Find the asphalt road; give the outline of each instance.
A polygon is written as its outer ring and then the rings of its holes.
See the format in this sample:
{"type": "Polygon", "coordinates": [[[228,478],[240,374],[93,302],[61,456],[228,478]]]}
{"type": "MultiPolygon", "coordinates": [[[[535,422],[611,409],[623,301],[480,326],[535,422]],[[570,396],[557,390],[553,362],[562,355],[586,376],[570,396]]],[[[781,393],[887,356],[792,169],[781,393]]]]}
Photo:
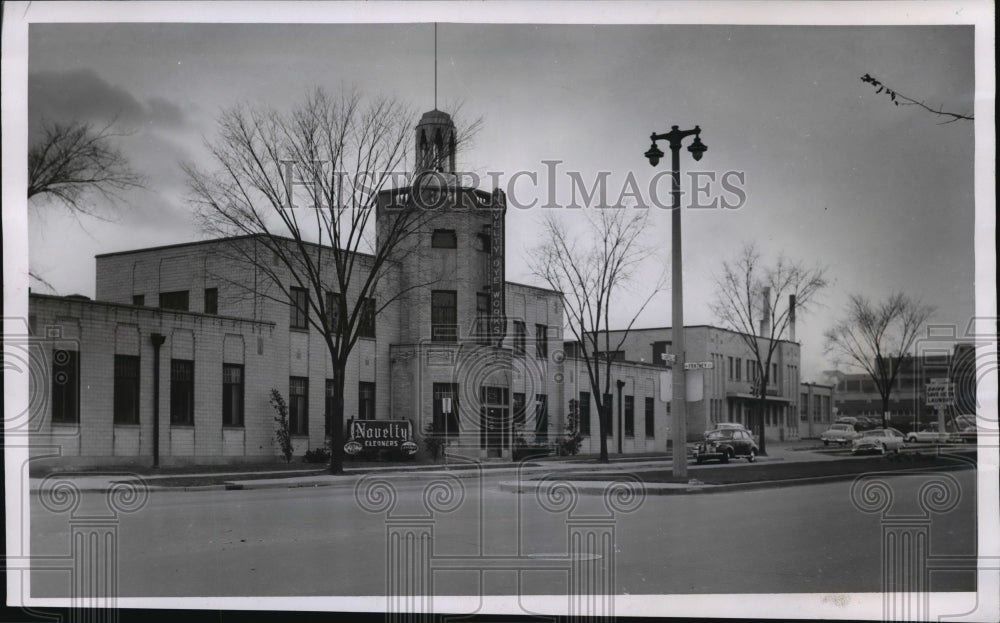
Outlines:
{"type": "MultiPolygon", "coordinates": [[[[434,592],[440,595],[567,594],[566,557],[570,528],[604,534],[610,541],[584,540],[580,555],[597,587],[608,581],[617,594],[882,592],[883,516],[860,511],[852,501],[850,481],[750,491],[676,496],[648,496],[638,508],[610,515],[604,496],[580,495],[571,511],[563,505],[569,498],[548,499],[544,508],[536,495],[500,492],[495,475],[482,481],[464,478],[449,500],[446,488],[428,489],[423,482],[395,483],[392,513],[363,511],[352,487],[339,487],[197,492],[152,492],[144,508],[121,518],[117,526],[118,594],[124,596],[386,595],[388,568],[399,572],[401,560],[389,551],[387,534],[414,526],[431,526],[434,592]],[[428,503],[442,510],[426,520],[428,503]]],[[[933,555],[974,556],[976,547],[975,471],[947,472],[959,486],[954,508],[923,523],[930,529],[929,550],[933,555]]],[[[65,556],[70,550],[71,521],[66,513],[54,514],[32,496],[31,555],[65,556]]],[[[907,475],[889,478],[893,516],[917,514],[919,492],[930,476],[907,475]]],[[[70,573],[56,570],[32,572],[32,595],[38,597],[69,595],[70,573]]],[[[973,574],[965,572],[933,574],[931,591],[975,590],[973,574]]],[[[103,506],[103,494],[86,493],[78,514],[103,506]]],[[[374,488],[367,504],[372,508],[385,498],[374,488]]]]}

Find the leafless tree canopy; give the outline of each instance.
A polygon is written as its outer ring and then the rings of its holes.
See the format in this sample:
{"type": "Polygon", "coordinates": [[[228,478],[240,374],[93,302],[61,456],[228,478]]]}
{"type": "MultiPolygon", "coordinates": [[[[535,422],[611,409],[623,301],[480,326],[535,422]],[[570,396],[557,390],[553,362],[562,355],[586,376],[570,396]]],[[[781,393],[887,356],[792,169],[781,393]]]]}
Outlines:
{"type": "Polygon", "coordinates": [[[88,123],[76,122],[67,123],[45,122],[39,139],[28,150],[28,198],[47,195],[58,199],[74,213],[96,215],[96,210],[84,200],[88,192],[95,191],[111,201],[119,198],[118,192],[143,186],[143,177],[132,170],[127,159],[114,144],[115,139],[126,134],[112,129],[112,123],[98,129],[88,123]]]}
{"type": "Polygon", "coordinates": [[[534,275],[562,294],[568,328],[579,346],[579,355],[585,362],[592,391],[598,406],[601,436],[600,459],[607,462],[606,430],[610,405],[604,405],[604,395],[611,395],[611,363],[613,353],[620,348],[637,317],[660,288],[662,280],[652,287],[650,293],[628,324],[619,341],[612,345],[610,334],[610,308],[612,300],[633,278],[638,267],[652,252],[652,247],[641,245],[641,235],[648,224],[648,212],[619,208],[600,208],[582,213],[587,223],[586,233],[578,238],[560,220],[549,214],[543,224],[543,242],[529,253],[529,266],[534,275]]]}
{"type": "Polygon", "coordinates": [[[941,108],[933,108],[922,101],[920,101],[902,94],[867,73],[860,78],[864,82],[872,85],[878,95],[884,93],[896,106],[903,105],[913,105],[923,109],[935,115],[948,118],[944,123],[950,123],[961,120],[971,121],[975,119],[972,114],[967,115],[946,111],[941,108]]]}
{"type": "Polygon", "coordinates": [[[218,121],[218,136],[208,144],[217,168],[210,174],[185,164],[194,203],[207,232],[232,239],[232,253],[265,275],[269,287],[254,293],[290,305],[293,286],[309,291],[307,319],[323,338],[331,356],[334,373],[334,411],[331,422],[333,472],[342,470],[344,368],[365,324],[404,292],[393,288],[387,275],[408,247],[401,243],[434,216],[429,210],[394,209],[377,216],[378,193],[406,182],[405,168],[414,121],[414,114],[399,101],[389,98],[363,99],[356,91],[332,95],[318,89],[288,113],[240,105],[222,112],[218,121]]]}
{"type": "Polygon", "coordinates": [[[933,307],[898,292],[891,294],[884,302],[874,302],[863,296],[856,294],[849,296],[845,317],[826,332],[826,353],[832,357],[837,365],[845,364],[861,368],[871,377],[882,399],[883,419],[888,409],[889,398],[899,371],[900,363],[909,352],[920,331],[934,311],[933,307]]]}
{"type": "MultiPolygon", "coordinates": [[[[712,304],[712,311],[722,326],[737,332],[755,358],[757,384],[754,389],[759,401],[758,417],[762,418],[772,358],[779,345],[779,340],[786,339],[793,312],[789,302],[789,296],[795,296],[795,314],[806,313],[815,304],[817,295],[828,283],[824,268],[808,268],[803,264],[780,255],[773,265],[765,265],[756,246],[748,243],[734,260],[724,260],[721,273],[716,278],[716,297],[712,304]],[[765,292],[769,293],[767,305],[769,313],[765,314],[765,292]]],[[[765,452],[762,419],[760,425],[760,449],[765,452]]]]}

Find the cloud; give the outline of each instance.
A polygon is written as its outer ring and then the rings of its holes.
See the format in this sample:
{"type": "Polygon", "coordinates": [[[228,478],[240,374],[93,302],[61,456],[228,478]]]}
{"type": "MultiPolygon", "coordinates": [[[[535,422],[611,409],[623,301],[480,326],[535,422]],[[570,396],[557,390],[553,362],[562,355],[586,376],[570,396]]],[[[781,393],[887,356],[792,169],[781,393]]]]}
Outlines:
{"type": "Polygon", "coordinates": [[[29,127],[37,128],[42,119],[66,121],[73,120],[100,122],[108,122],[114,119],[123,124],[139,126],[144,125],[175,128],[186,124],[185,115],[179,106],[161,97],[154,97],[142,101],[125,89],[107,82],[91,69],[76,69],[67,71],[47,71],[30,73],[28,83],[29,127]]]}

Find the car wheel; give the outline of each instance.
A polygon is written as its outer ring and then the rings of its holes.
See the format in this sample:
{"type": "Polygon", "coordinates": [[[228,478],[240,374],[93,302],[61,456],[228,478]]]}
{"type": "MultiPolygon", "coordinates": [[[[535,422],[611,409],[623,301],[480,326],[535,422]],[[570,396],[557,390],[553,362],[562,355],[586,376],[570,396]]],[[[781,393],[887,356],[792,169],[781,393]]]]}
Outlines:
{"type": "Polygon", "coordinates": [[[696,457],[696,464],[700,465],[702,464],[704,460],[703,458],[699,456],[700,457],[696,457]]]}
{"type": "Polygon", "coordinates": [[[884,456],[886,454],[887,450],[885,445],[884,443],[880,445],[879,450],[880,455],[884,456]]]}
{"type": "Polygon", "coordinates": [[[829,446],[829,442],[828,440],[824,440],[823,442],[824,446],[829,446]]]}
{"type": "Polygon", "coordinates": [[[751,463],[755,462],[756,457],[756,453],[755,450],[751,449],[747,457],[748,462],[751,463]]]}
{"type": "Polygon", "coordinates": [[[730,451],[726,450],[728,451],[724,451],[721,457],[721,462],[724,463],[728,463],[730,458],[730,451]]]}

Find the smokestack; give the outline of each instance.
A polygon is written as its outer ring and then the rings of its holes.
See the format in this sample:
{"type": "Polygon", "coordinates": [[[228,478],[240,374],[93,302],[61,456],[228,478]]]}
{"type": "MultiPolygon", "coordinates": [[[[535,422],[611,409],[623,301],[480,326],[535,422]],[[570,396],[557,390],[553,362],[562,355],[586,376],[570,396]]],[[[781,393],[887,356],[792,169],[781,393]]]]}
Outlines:
{"type": "Polygon", "coordinates": [[[789,296],[789,341],[796,342],[796,296],[793,294],[789,296]]]}
{"type": "Polygon", "coordinates": [[[764,287],[762,292],[763,302],[763,312],[760,327],[760,337],[769,337],[771,332],[771,317],[770,294],[770,287],[764,287]]]}

